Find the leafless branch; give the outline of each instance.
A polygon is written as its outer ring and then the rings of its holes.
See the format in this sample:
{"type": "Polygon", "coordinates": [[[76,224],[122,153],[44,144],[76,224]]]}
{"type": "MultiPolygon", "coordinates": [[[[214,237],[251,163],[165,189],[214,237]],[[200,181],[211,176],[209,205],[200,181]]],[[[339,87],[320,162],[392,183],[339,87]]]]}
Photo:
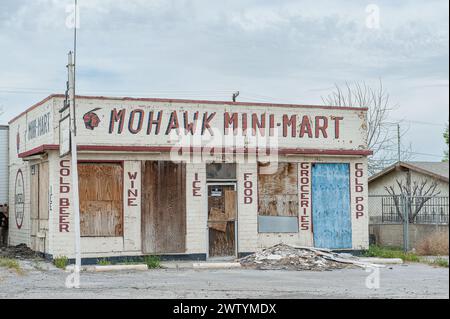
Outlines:
{"type": "MultiPolygon", "coordinates": [[[[328,105],[335,106],[363,107],[368,108],[367,119],[367,147],[373,151],[374,155],[369,158],[369,172],[372,174],[398,161],[398,147],[397,130],[396,126],[399,122],[392,122],[389,118],[391,111],[398,107],[395,105],[391,105],[390,96],[385,89],[381,80],[378,86],[374,87],[370,86],[364,82],[357,82],[353,83],[345,82],[342,87],[336,84],[333,92],[326,96],[322,96],[323,103],[328,105]]],[[[411,152],[409,152],[407,147],[401,146],[401,160],[406,161],[411,159],[411,152]]],[[[404,135],[406,132],[404,128],[400,135],[404,135]]]]}
{"type": "Polygon", "coordinates": [[[400,208],[401,208],[400,197],[404,198],[406,207],[407,206],[409,222],[413,223],[417,216],[429,200],[440,195],[442,191],[438,191],[438,185],[437,181],[422,180],[421,182],[414,181],[410,186],[402,180],[397,179],[396,182],[398,190],[398,195],[395,190],[395,186],[386,186],[385,189],[393,199],[396,207],[397,213],[403,222],[404,218],[400,208]]]}

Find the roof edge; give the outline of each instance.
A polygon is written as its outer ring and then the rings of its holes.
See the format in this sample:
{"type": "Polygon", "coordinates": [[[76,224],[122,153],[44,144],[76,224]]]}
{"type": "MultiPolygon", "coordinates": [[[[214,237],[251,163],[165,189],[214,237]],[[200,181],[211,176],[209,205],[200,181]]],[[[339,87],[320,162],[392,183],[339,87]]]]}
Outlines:
{"type": "Polygon", "coordinates": [[[416,172],[431,176],[432,177],[445,182],[449,182],[449,178],[446,177],[441,175],[436,174],[430,171],[426,170],[405,162],[398,162],[386,168],[380,172],[370,177],[369,178],[368,183],[370,183],[377,179],[386,175],[397,168],[402,167],[409,169],[416,172]]]}
{"type": "Polygon", "coordinates": [[[64,95],[60,94],[52,94],[40,101],[30,107],[16,116],[7,123],[10,125],[18,119],[24,115],[38,107],[43,104],[56,97],[64,97],[64,95]]]}
{"type": "MultiPolygon", "coordinates": [[[[181,103],[204,104],[218,105],[221,104],[227,105],[246,106],[284,107],[303,108],[312,108],[334,110],[366,111],[368,111],[367,107],[332,106],[322,105],[310,105],[282,103],[239,102],[221,101],[180,99],[158,98],[145,98],[123,97],[93,96],[83,95],[76,95],[76,98],[80,99],[105,100],[130,101],[173,103],[181,103]]],[[[54,98],[63,98],[66,96],[62,94],[52,94],[33,105],[9,121],[8,124],[12,123],[22,116],[43,104],[54,98]]]]}

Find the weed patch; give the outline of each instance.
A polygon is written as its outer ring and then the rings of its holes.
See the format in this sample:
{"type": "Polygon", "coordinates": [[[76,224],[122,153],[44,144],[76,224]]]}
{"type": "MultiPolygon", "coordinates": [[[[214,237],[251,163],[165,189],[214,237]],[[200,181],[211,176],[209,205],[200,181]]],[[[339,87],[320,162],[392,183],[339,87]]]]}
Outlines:
{"type": "Polygon", "coordinates": [[[53,263],[57,268],[61,269],[65,269],[68,264],[68,258],[65,256],[60,256],[55,258],[54,257],[53,263]]]}
{"type": "Polygon", "coordinates": [[[19,274],[23,274],[23,271],[20,266],[18,261],[14,259],[0,257],[0,267],[1,267],[14,270],[19,274]]]}
{"type": "Polygon", "coordinates": [[[398,248],[383,247],[375,245],[373,245],[369,247],[369,248],[364,254],[365,257],[369,257],[390,258],[398,258],[402,259],[405,263],[405,261],[414,262],[419,262],[420,260],[419,256],[417,254],[409,252],[406,253],[402,250],[398,248]]]}
{"type": "Polygon", "coordinates": [[[160,262],[160,257],[158,256],[146,256],[144,260],[147,265],[148,268],[151,269],[156,269],[161,267],[160,262]]]}

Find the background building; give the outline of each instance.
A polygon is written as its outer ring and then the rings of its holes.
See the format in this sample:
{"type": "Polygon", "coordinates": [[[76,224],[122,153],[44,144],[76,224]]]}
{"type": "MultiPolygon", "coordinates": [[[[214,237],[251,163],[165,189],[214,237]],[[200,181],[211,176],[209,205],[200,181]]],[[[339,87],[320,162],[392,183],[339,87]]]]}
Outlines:
{"type": "MultiPolygon", "coordinates": [[[[404,243],[403,220],[402,215],[407,210],[409,217],[409,248],[418,248],[425,240],[440,241],[446,241],[448,246],[449,186],[449,167],[447,162],[398,162],[369,178],[369,199],[370,233],[373,243],[385,246],[403,247],[404,243]],[[400,199],[401,193],[406,196],[404,202],[400,199]],[[399,183],[404,188],[400,191],[399,183]],[[396,196],[392,196],[392,189],[396,196]],[[386,188],[391,189],[390,194],[386,188]]],[[[440,243],[435,241],[435,245],[443,245],[440,243]]]]}
{"type": "Polygon", "coordinates": [[[4,205],[4,204],[8,203],[8,174],[9,176],[8,169],[8,139],[9,137],[8,126],[4,126],[0,125],[0,205],[4,205]]]}
{"type": "Polygon", "coordinates": [[[8,161],[9,156],[8,147],[8,141],[9,135],[8,130],[8,126],[4,126],[0,125],[0,247],[7,244],[7,237],[8,215],[8,209],[7,205],[8,201],[8,190],[9,184],[8,178],[9,174],[8,161]]]}

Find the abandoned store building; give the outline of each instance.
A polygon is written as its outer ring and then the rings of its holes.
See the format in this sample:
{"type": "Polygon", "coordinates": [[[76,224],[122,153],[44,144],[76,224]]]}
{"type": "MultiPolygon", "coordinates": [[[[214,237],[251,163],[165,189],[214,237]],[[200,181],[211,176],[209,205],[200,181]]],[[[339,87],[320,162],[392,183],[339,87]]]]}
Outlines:
{"type": "MultiPolygon", "coordinates": [[[[241,256],[281,242],[289,244],[346,250],[366,249],[368,245],[367,180],[367,156],[371,154],[366,141],[366,109],[361,108],[208,101],[78,96],[75,115],[77,135],[81,242],[82,257],[87,260],[102,257],[126,257],[158,254],[165,258],[204,259],[217,256],[241,256]]],[[[10,191],[9,245],[24,243],[51,258],[61,256],[74,257],[74,222],[70,155],[60,153],[60,145],[67,136],[59,110],[64,106],[64,95],[51,95],[10,121],[10,191]]]]}

